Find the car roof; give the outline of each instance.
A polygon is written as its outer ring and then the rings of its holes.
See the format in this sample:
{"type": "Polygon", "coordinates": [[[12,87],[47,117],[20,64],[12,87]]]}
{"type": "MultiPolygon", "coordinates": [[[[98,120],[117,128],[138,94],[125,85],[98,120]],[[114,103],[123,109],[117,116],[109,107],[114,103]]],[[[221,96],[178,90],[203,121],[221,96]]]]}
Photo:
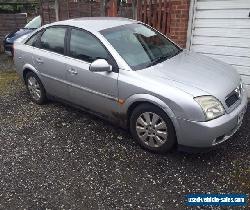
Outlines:
{"type": "Polygon", "coordinates": [[[125,18],[115,17],[86,17],[82,18],[79,18],[66,20],[53,23],[50,25],[67,25],[80,28],[93,32],[97,32],[102,30],[119,26],[129,24],[136,23],[137,21],[125,18]]]}

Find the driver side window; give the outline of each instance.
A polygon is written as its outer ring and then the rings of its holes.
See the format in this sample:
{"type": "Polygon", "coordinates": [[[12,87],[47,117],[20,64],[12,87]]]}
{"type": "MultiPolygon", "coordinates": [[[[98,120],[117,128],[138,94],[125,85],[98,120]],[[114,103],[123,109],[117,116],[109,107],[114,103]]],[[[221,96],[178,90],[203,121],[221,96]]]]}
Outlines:
{"type": "Polygon", "coordinates": [[[109,56],[106,50],[98,40],[94,37],[88,33],[84,31],[76,29],[72,29],[71,32],[69,55],[74,58],[82,60],[87,62],[90,63],[96,60],[97,59],[103,59],[108,60],[109,56]]]}

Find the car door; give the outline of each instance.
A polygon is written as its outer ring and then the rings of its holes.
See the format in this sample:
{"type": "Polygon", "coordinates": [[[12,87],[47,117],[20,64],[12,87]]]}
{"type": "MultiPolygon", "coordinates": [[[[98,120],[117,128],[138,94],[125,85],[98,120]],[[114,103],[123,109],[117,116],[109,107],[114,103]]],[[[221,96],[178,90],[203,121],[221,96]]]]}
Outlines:
{"type": "Polygon", "coordinates": [[[38,40],[37,45],[39,49],[35,49],[33,56],[33,59],[36,67],[39,72],[41,79],[48,94],[59,98],[68,100],[69,96],[68,85],[66,81],[66,69],[65,58],[64,60],[66,34],[67,28],[63,26],[52,26],[54,27],[49,27],[45,29],[43,33],[38,40]]]}
{"type": "Polygon", "coordinates": [[[107,50],[100,41],[92,34],[86,31],[79,29],[75,28],[71,28],[70,30],[68,42],[68,56],[66,68],[67,68],[67,79],[70,84],[70,96],[72,101],[76,104],[82,106],[99,114],[112,117],[114,114],[114,110],[116,110],[118,105],[117,101],[118,93],[117,82],[118,76],[118,72],[114,72],[118,69],[114,60],[107,50]],[[109,64],[113,65],[113,72],[91,72],[89,69],[91,63],[97,59],[101,58],[107,60],[109,64]]]}

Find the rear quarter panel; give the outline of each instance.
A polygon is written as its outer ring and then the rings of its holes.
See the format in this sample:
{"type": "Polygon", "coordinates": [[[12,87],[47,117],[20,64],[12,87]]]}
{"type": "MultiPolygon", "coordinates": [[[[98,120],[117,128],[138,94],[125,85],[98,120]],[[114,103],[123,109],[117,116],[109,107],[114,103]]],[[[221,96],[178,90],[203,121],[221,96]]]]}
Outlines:
{"type": "Polygon", "coordinates": [[[23,79],[23,71],[27,68],[35,72],[37,72],[35,67],[33,59],[32,52],[34,50],[32,46],[29,46],[25,44],[26,41],[29,36],[30,35],[26,35],[18,39],[14,42],[14,58],[13,58],[17,73],[19,74],[22,79],[23,79]]]}

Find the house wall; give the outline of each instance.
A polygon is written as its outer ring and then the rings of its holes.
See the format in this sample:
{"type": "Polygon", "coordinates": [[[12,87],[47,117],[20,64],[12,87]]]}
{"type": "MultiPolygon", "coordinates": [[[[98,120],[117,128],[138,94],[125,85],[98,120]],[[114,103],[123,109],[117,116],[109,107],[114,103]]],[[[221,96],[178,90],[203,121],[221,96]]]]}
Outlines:
{"type": "Polygon", "coordinates": [[[190,0],[171,0],[171,10],[170,31],[170,38],[177,43],[182,47],[186,47],[187,34],[189,15],[189,10],[190,0]]]}
{"type": "Polygon", "coordinates": [[[248,90],[248,94],[250,98],[250,22],[249,12],[250,10],[250,0],[220,0],[222,1],[214,0],[207,1],[199,0],[194,0],[195,4],[193,8],[194,13],[193,21],[191,26],[190,47],[191,50],[211,57],[215,59],[218,59],[231,65],[237,70],[246,86],[248,90]]]}
{"type": "Polygon", "coordinates": [[[5,36],[11,32],[15,31],[16,29],[21,28],[25,26],[27,22],[27,14],[25,13],[20,13],[18,14],[0,14],[0,52],[4,51],[3,50],[3,41],[5,36]]]}

